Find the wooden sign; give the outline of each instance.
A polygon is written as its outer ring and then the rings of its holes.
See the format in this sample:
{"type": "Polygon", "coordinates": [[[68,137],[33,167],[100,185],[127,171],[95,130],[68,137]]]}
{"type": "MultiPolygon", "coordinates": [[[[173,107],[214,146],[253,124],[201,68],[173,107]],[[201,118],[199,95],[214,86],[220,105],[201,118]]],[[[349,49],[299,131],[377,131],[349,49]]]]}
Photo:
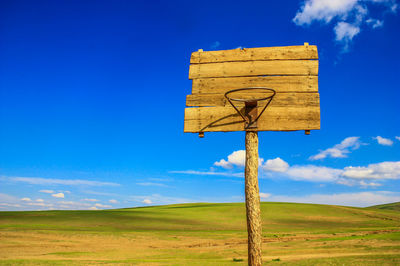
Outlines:
{"type": "MultiPolygon", "coordinates": [[[[320,128],[320,109],[318,87],[318,55],[316,45],[306,45],[299,46],[250,48],[205,52],[200,50],[191,54],[189,77],[192,81],[192,94],[187,95],[184,124],[184,132],[190,132],[197,133],[219,131],[245,131],[245,123],[238,113],[230,104],[224,96],[227,91],[248,87],[266,87],[275,90],[276,94],[258,121],[256,131],[275,131],[314,130],[320,128]]],[[[262,102],[258,108],[262,108],[262,102]]]]}

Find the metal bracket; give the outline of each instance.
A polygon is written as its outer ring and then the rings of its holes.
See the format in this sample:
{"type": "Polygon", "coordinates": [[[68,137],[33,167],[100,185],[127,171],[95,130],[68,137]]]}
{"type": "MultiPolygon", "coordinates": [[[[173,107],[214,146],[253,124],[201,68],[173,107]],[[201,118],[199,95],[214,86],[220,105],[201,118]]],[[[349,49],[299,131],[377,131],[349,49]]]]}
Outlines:
{"type": "Polygon", "coordinates": [[[248,102],[245,102],[245,115],[247,118],[246,122],[245,123],[245,129],[248,130],[256,129],[257,127],[257,120],[258,116],[257,107],[257,101],[252,101],[248,102]]]}

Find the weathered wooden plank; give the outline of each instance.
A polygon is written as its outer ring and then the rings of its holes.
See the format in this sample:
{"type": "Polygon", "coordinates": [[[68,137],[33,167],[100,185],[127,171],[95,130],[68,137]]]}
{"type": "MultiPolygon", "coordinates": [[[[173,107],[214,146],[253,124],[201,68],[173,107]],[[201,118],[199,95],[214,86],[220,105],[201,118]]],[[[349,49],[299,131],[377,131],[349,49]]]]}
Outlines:
{"type": "Polygon", "coordinates": [[[269,60],[283,60],[290,59],[294,60],[299,59],[318,59],[318,54],[316,45],[309,45],[307,46],[304,45],[300,46],[294,46],[274,47],[252,48],[245,48],[241,49],[227,50],[199,52],[192,52],[190,64],[203,63],[231,62],[236,61],[246,61],[269,60]]]}
{"type": "Polygon", "coordinates": [[[196,64],[190,65],[189,74],[189,79],[202,78],[225,77],[255,76],[272,75],[318,75],[318,60],[274,60],[272,61],[257,61],[235,62],[214,63],[202,64],[196,64]]]}
{"type": "MultiPolygon", "coordinates": [[[[259,119],[257,123],[257,131],[283,131],[306,130],[311,130],[320,129],[320,112],[319,107],[303,107],[299,108],[293,107],[268,107],[259,119]]],[[[196,108],[185,108],[185,115],[184,132],[202,132],[221,131],[225,132],[230,131],[244,131],[244,123],[242,119],[232,107],[200,107],[196,108]]],[[[262,108],[258,108],[259,113],[262,108]]]]}
{"type": "Polygon", "coordinates": [[[262,87],[273,88],[277,92],[318,92],[318,76],[274,76],[260,77],[241,77],[219,78],[192,79],[192,94],[203,93],[224,93],[230,90],[235,89],[249,87],[262,87]]]}
{"type": "MultiPolygon", "coordinates": [[[[303,107],[310,106],[319,107],[319,93],[277,93],[270,102],[269,107],[287,106],[288,107],[303,107]]],[[[223,94],[197,94],[187,95],[186,102],[186,106],[190,107],[193,106],[198,106],[202,107],[209,106],[230,106],[230,104],[223,94]]],[[[271,94],[265,93],[261,93],[257,91],[256,93],[248,93],[238,92],[233,95],[236,98],[253,98],[251,99],[266,97],[271,94]]],[[[234,101],[235,106],[244,106],[244,103],[236,101],[234,101]]],[[[264,100],[259,102],[259,106],[263,106],[269,101],[264,100]]]]}

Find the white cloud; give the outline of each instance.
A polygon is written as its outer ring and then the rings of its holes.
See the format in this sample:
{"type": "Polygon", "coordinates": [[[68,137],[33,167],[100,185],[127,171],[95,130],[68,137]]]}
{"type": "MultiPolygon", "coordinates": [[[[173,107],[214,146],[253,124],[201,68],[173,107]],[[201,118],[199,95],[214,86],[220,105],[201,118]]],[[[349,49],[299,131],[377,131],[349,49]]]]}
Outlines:
{"type": "Polygon", "coordinates": [[[42,199],[36,199],[36,202],[44,202],[44,200],[42,199]]]}
{"type": "Polygon", "coordinates": [[[101,196],[108,196],[112,197],[117,196],[119,195],[114,193],[103,192],[88,190],[82,190],[83,193],[94,195],[101,196]]]}
{"type": "Polygon", "coordinates": [[[383,179],[400,179],[400,161],[396,161],[392,162],[384,162],[373,164],[371,164],[366,167],[353,167],[351,166],[343,168],[345,169],[341,176],[354,179],[378,179],[376,180],[383,179]]]}
{"type": "Polygon", "coordinates": [[[100,201],[96,199],[86,198],[84,199],[83,200],[83,201],[94,202],[100,201]]]}
{"type": "Polygon", "coordinates": [[[142,202],[146,204],[152,204],[152,201],[149,199],[144,199],[142,202]]]}
{"type": "Polygon", "coordinates": [[[391,146],[393,145],[393,141],[387,138],[384,138],[380,136],[376,136],[378,137],[373,138],[377,140],[378,144],[386,146],[391,146]]]}
{"type": "Polygon", "coordinates": [[[118,201],[114,199],[110,199],[109,202],[113,204],[117,204],[118,202],[118,201]]]}
{"type": "Polygon", "coordinates": [[[221,159],[221,160],[214,163],[215,167],[216,166],[222,167],[228,169],[233,167],[232,164],[231,164],[227,161],[225,159],[221,159]]]}
{"type": "Polygon", "coordinates": [[[289,164],[280,158],[278,156],[277,158],[268,160],[262,165],[262,169],[265,171],[280,172],[285,172],[288,170],[289,166],[289,164]]]}
{"type": "Polygon", "coordinates": [[[98,208],[93,206],[88,209],[90,210],[98,210],[98,208]]]}
{"type": "Polygon", "coordinates": [[[144,186],[151,186],[166,187],[170,187],[166,185],[161,183],[149,182],[139,182],[141,183],[136,183],[137,185],[144,186]]]}
{"type": "MultiPolygon", "coordinates": [[[[222,167],[226,169],[230,169],[234,167],[234,166],[243,167],[245,166],[246,156],[246,151],[244,150],[233,151],[229,156],[228,154],[227,160],[223,159],[214,163],[215,167],[216,166],[222,167]]],[[[259,165],[261,166],[264,160],[263,158],[259,158],[259,165]]]]}
{"type": "Polygon", "coordinates": [[[40,190],[39,192],[51,194],[55,192],[52,190],[40,190]]]}
{"type": "Polygon", "coordinates": [[[21,197],[21,201],[29,202],[32,201],[30,198],[26,197],[22,198],[21,197]]]}
{"type": "Polygon", "coordinates": [[[286,173],[285,173],[290,179],[299,181],[322,182],[334,182],[339,177],[343,170],[338,169],[320,166],[310,165],[295,165],[290,167],[286,173]]]}
{"type": "Polygon", "coordinates": [[[7,194],[1,193],[0,194],[0,207],[1,205],[3,209],[4,208],[8,210],[14,210],[19,209],[22,207],[21,204],[14,202],[18,202],[19,199],[13,196],[7,194]]]}
{"type": "MultiPolygon", "coordinates": [[[[227,161],[230,165],[234,165],[244,167],[245,165],[246,155],[246,151],[244,150],[237,150],[239,151],[235,151],[229,155],[228,156],[227,161]]],[[[215,162],[214,165],[218,166],[215,162]]]]}
{"type": "Polygon", "coordinates": [[[51,204],[47,204],[42,202],[31,202],[26,204],[32,206],[47,207],[53,207],[54,205],[50,203],[51,204]]]}
{"type": "Polygon", "coordinates": [[[339,22],[334,28],[337,42],[338,41],[350,42],[353,38],[355,36],[360,32],[360,27],[356,25],[351,24],[346,22],[339,22]]]}
{"type": "Polygon", "coordinates": [[[362,0],[305,0],[293,19],[294,23],[299,26],[306,26],[311,24],[316,21],[326,24],[334,24],[334,30],[336,37],[336,41],[342,44],[344,48],[347,52],[349,44],[354,37],[361,32],[361,28],[363,24],[369,25],[374,29],[379,28],[383,26],[383,20],[370,17],[368,17],[368,8],[371,4],[375,5],[379,5],[394,13],[397,8],[397,3],[393,0],[384,0],[380,1],[372,0],[368,1],[362,0]]]}
{"type": "Polygon", "coordinates": [[[395,138],[400,141],[400,136],[396,136],[395,138]]]}
{"type": "Polygon", "coordinates": [[[259,193],[260,195],[260,199],[263,200],[264,200],[270,197],[272,195],[269,193],[265,193],[261,192],[259,193]]]}
{"type": "Polygon", "coordinates": [[[3,206],[10,207],[18,208],[22,207],[20,204],[6,203],[0,203],[0,207],[1,205],[3,209],[5,207],[3,206]]]}
{"type": "MultiPolygon", "coordinates": [[[[19,182],[24,182],[29,184],[40,185],[76,185],[97,186],[119,186],[119,184],[110,182],[104,182],[87,180],[71,179],[51,179],[36,177],[10,177],[9,180],[19,182]]],[[[43,192],[46,193],[50,193],[48,192],[43,192]]],[[[44,190],[42,191],[46,191],[48,190],[44,190]]]]}
{"type": "Polygon", "coordinates": [[[235,173],[223,172],[205,171],[187,170],[183,170],[181,171],[169,171],[169,173],[180,174],[199,175],[206,175],[225,176],[238,177],[242,177],[245,175],[242,173],[235,173]]]}
{"type": "MultiPolygon", "coordinates": [[[[273,171],[275,174],[274,176],[286,178],[297,181],[320,182],[333,182],[339,184],[350,186],[359,186],[363,188],[381,186],[381,183],[371,182],[367,182],[364,180],[375,180],[400,179],[400,161],[388,162],[384,162],[373,164],[366,166],[360,166],[354,167],[350,166],[343,169],[339,169],[328,167],[312,165],[299,165],[289,166],[289,164],[280,158],[277,158],[273,160],[268,160],[262,167],[267,177],[273,176],[273,171]]],[[[337,145],[338,149],[348,147],[358,147],[359,143],[354,146],[356,142],[347,140],[337,145]]]]}
{"type": "Polygon", "coordinates": [[[106,205],[98,203],[97,203],[93,206],[101,208],[110,208],[113,206],[109,205],[106,205]]]}
{"type": "Polygon", "coordinates": [[[150,194],[152,195],[136,196],[130,196],[129,198],[135,202],[142,204],[142,203],[149,204],[154,204],[161,205],[168,204],[172,204],[189,203],[194,202],[193,199],[182,198],[176,197],[165,196],[158,194],[150,194]],[[145,203],[147,202],[152,202],[150,203],[145,203]]]}
{"type": "Polygon", "coordinates": [[[53,197],[60,198],[64,198],[65,194],[64,196],[64,193],[55,193],[57,194],[52,194],[53,197]]]}
{"type": "Polygon", "coordinates": [[[297,13],[293,20],[297,25],[307,25],[311,24],[314,20],[321,21],[328,23],[335,17],[345,17],[349,12],[353,10],[357,3],[357,0],[306,0],[301,8],[297,13]]]}
{"type": "Polygon", "coordinates": [[[338,184],[349,186],[358,186],[365,189],[370,187],[372,188],[376,188],[382,186],[382,184],[381,183],[373,182],[367,182],[363,180],[350,179],[346,178],[340,178],[335,182],[338,184]]]}
{"type": "Polygon", "coordinates": [[[371,19],[366,20],[366,23],[370,25],[373,29],[383,27],[384,22],[380,20],[376,19],[375,19],[369,18],[371,19]]]}
{"type": "Polygon", "coordinates": [[[331,148],[326,149],[321,151],[317,154],[309,157],[310,160],[318,160],[323,159],[328,157],[337,158],[343,158],[347,157],[347,154],[350,153],[350,149],[355,150],[359,148],[359,147],[364,144],[359,140],[359,137],[346,137],[341,143],[337,144],[331,148]]]}
{"type": "Polygon", "coordinates": [[[364,182],[366,181],[361,180],[359,184],[364,188],[371,187],[378,187],[382,186],[382,184],[374,182],[364,182]]]}
{"type": "Polygon", "coordinates": [[[340,205],[349,206],[364,207],[381,204],[396,202],[400,201],[400,193],[396,192],[384,191],[375,191],[371,192],[344,193],[330,194],[315,194],[300,196],[296,196],[274,195],[269,198],[269,201],[282,202],[289,202],[306,203],[321,204],[340,205]]]}
{"type": "Polygon", "coordinates": [[[73,201],[61,201],[57,203],[60,204],[65,209],[86,209],[90,207],[92,205],[88,203],[77,202],[73,201]]]}

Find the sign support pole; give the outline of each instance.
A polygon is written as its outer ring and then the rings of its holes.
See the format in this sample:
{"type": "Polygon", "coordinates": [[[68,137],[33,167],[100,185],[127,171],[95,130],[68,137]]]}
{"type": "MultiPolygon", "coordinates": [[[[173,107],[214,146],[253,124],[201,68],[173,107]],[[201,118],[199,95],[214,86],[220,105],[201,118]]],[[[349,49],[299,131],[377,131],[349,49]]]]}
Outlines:
{"type": "Polygon", "coordinates": [[[262,243],[262,228],[260,212],[260,201],[258,181],[258,131],[246,131],[245,143],[246,147],[245,177],[245,188],[246,208],[248,239],[248,266],[262,266],[262,261],[261,247],[262,243]]]}

